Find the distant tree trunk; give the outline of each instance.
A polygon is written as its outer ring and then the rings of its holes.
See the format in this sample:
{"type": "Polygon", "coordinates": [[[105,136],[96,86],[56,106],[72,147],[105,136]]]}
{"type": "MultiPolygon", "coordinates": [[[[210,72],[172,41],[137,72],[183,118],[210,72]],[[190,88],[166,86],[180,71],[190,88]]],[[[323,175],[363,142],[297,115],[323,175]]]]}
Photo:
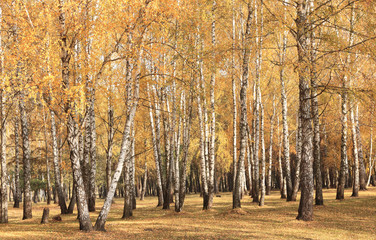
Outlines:
{"type": "Polygon", "coordinates": [[[291,196],[291,201],[296,201],[300,184],[300,176],[301,174],[300,169],[301,165],[302,143],[302,122],[300,110],[300,106],[298,109],[298,115],[297,119],[298,123],[296,135],[296,166],[294,180],[292,198],[291,196]]]}
{"type": "Polygon", "coordinates": [[[241,208],[241,179],[240,174],[243,167],[244,169],[244,162],[247,144],[248,137],[247,130],[247,92],[249,72],[249,64],[250,52],[249,45],[250,37],[251,25],[253,10],[250,4],[248,2],[248,13],[246,27],[245,38],[245,42],[243,54],[242,77],[241,87],[240,92],[240,103],[241,107],[240,124],[240,150],[236,176],[235,188],[233,191],[233,209],[237,208],[241,208]]]}
{"type": "Polygon", "coordinates": [[[108,143],[107,147],[106,166],[106,197],[111,183],[112,165],[113,144],[114,140],[114,111],[112,105],[112,99],[110,96],[108,104],[108,143]]]}
{"type": "Polygon", "coordinates": [[[279,140],[278,157],[278,161],[279,179],[279,183],[281,198],[284,199],[286,198],[286,195],[284,189],[284,178],[285,178],[283,174],[283,166],[281,157],[282,155],[282,149],[283,135],[280,134],[280,123],[279,118],[277,119],[278,125],[278,136],[279,140]]]}
{"type": "Polygon", "coordinates": [[[20,167],[19,148],[19,118],[18,107],[16,106],[15,105],[16,111],[14,119],[14,125],[15,153],[15,187],[14,208],[19,208],[19,204],[21,200],[21,193],[20,180],[19,171],[20,167]]]}
{"type": "MultiPolygon", "coordinates": [[[[261,135],[261,157],[261,177],[260,182],[261,182],[260,186],[261,190],[261,194],[259,204],[259,206],[264,206],[265,197],[266,189],[265,183],[266,175],[266,162],[265,149],[264,130],[264,107],[262,103],[261,106],[261,119],[260,123],[261,125],[260,129],[261,135]]],[[[261,98],[261,93],[260,96],[261,98]]],[[[261,104],[261,99],[260,102],[261,104]]]]}
{"type": "Polygon", "coordinates": [[[132,138],[131,149],[131,153],[130,178],[131,195],[132,207],[133,210],[136,209],[136,203],[135,178],[135,128],[132,132],[132,138]]]}
{"type": "MultiPolygon", "coordinates": [[[[374,165],[375,159],[373,159],[373,129],[371,126],[370,133],[370,142],[369,159],[369,172],[367,184],[366,186],[368,187],[370,184],[371,180],[372,172],[374,165]]],[[[372,112],[373,114],[373,111],[372,112]]]]}
{"type": "MultiPolygon", "coordinates": [[[[280,60],[281,66],[280,70],[281,92],[282,113],[283,145],[283,160],[284,158],[283,165],[283,174],[286,179],[287,193],[287,201],[292,201],[292,183],[291,179],[290,160],[289,132],[288,128],[287,115],[288,115],[287,96],[285,84],[284,68],[286,56],[287,40],[287,30],[285,30],[283,34],[282,44],[282,50],[280,56],[280,60]]],[[[287,11],[285,7],[284,13],[285,17],[287,15],[287,11]]]]}
{"type": "Polygon", "coordinates": [[[272,170],[273,152],[273,142],[274,124],[276,112],[275,103],[275,95],[273,95],[273,114],[270,120],[270,137],[269,152],[268,171],[268,175],[266,189],[266,195],[270,195],[272,183],[272,170]]]}
{"type": "Polygon", "coordinates": [[[188,114],[187,116],[186,107],[186,101],[184,97],[183,98],[182,106],[183,114],[183,149],[181,173],[180,183],[179,196],[179,210],[180,212],[183,207],[186,193],[186,177],[187,161],[189,156],[190,134],[190,128],[192,121],[192,114],[193,94],[191,91],[188,103],[188,114]]]}
{"type": "MultiPolygon", "coordinates": [[[[1,193],[0,212],[0,223],[8,223],[8,210],[7,187],[7,175],[6,152],[6,129],[7,125],[6,116],[6,111],[5,107],[6,101],[5,91],[1,89],[0,95],[1,93],[0,105],[1,103],[1,136],[0,134],[1,140],[1,190],[0,195],[1,193]]],[[[1,7],[0,10],[0,24],[2,15],[1,14],[1,7]]],[[[0,35],[0,51],[1,49],[1,33],[0,35]]],[[[25,185],[29,183],[26,178],[25,185]]],[[[2,67],[0,64],[0,72],[2,71],[2,67]]],[[[3,59],[0,59],[1,63],[2,65],[3,59]]],[[[29,180],[30,182],[30,177],[29,180]]]]}
{"type": "Polygon", "coordinates": [[[91,212],[95,212],[96,190],[96,182],[95,184],[96,176],[96,157],[97,159],[96,152],[96,132],[95,113],[94,109],[95,99],[95,88],[93,85],[91,91],[90,105],[89,118],[91,134],[90,135],[90,162],[89,183],[88,204],[90,213],[91,212]]]}
{"type": "MultiPolygon", "coordinates": [[[[341,123],[342,127],[341,136],[341,162],[338,182],[336,198],[338,200],[344,200],[344,189],[346,185],[346,179],[348,167],[347,152],[347,116],[348,108],[347,110],[348,95],[347,91],[348,83],[348,75],[345,73],[343,76],[342,85],[343,89],[341,93],[341,102],[342,102],[341,106],[342,114],[341,123]]],[[[355,18],[354,9],[354,3],[350,3],[351,7],[350,26],[349,37],[348,42],[349,46],[353,46],[354,36],[353,30],[355,18]]],[[[347,56],[346,63],[348,64],[350,61],[350,56],[348,53],[347,56]]]]}
{"type": "Polygon", "coordinates": [[[147,175],[148,177],[147,170],[148,172],[147,166],[147,162],[145,162],[144,178],[143,180],[142,189],[141,193],[140,200],[144,200],[145,195],[147,190],[147,175]]]}
{"type": "Polygon", "coordinates": [[[356,108],[356,113],[355,117],[356,127],[356,135],[358,147],[359,168],[359,178],[360,190],[367,190],[367,186],[366,179],[367,178],[366,173],[364,160],[363,151],[363,147],[360,130],[359,117],[359,107],[357,103],[356,108]]]}
{"type": "Polygon", "coordinates": [[[359,187],[359,164],[357,140],[356,131],[356,127],[354,109],[355,105],[354,102],[351,106],[350,117],[352,125],[351,126],[352,135],[353,147],[354,168],[353,171],[353,188],[352,197],[358,197],[359,187]]]}
{"type": "Polygon", "coordinates": [[[55,115],[54,111],[50,109],[51,123],[51,131],[52,143],[53,161],[54,169],[55,187],[59,201],[58,202],[60,207],[61,213],[62,214],[66,214],[67,212],[67,208],[61,182],[61,177],[59,161],[58,145],[56,128],[55,115]]]}
{"type": "MultiPolygon", "coordinates": [[[[172,121],[172,137],[173,141],[172,154],[174,157],[174,185],[175,207],[175,211],[179,213],[180,207],[180,195],[179,191],[181,182],[180,181],[180,166],[179,161],[180,145],[179,140],[180,142],[180,134],[182,121],[182,117],[180,115],[179,120],[177,132],[174,129],[174,125],[178,124],[177,123],[176,118],[176,111],[177,106],[176,97],[176,84],[174,80],[172,88],[173,100],[173,106],[172,114],[173,112],[172,121]]],[[[180,102],[180,106],[182,106],[183,96],[183,94],[180,102]]]]}
{"type": "Polygon", "coordinates": [[[309,0],[299,0],[296,6],[297,14],[296,25],[297,29],[296,36],[298,55],[299,93],[300,110],[302,119],[302,145],[301,168],[302,172],[301,185],[301,196],[297,220],[311,221],[313,214],[313,190],[314,186],[313,179],[313,154],[312,137],[311,108],[310,99],[311,95],[310,82],[310,74],[308,60],[309,62],[309,54],[307,51],[309,39],[307,34],[309,27],[307,16],[309,16],[309,0]]]}
{"type": "Polygon", "coordinates": [[[72,196],[70,200],[70,201],[67,211],[68,214],[73,214],[74,208],[74,207],[76,204],[77,195],[76,188],[76,184],[74,180],[73,181],[72,192],[72,196]]]}
{"type": "Polygon", "coordinates": [[[336,199],[339,200],[343,200],[344,198],[344,190],[346,183],[347,160],[347,107],[347,94],[346,90],[344,90],[341,95],[341,107],[342,111],[341,124],[342,128],[341,135],[341,161],[339,175],[337,190],[336,199]]]}
{"type": "Polygon", "coordinates": [[[247,145],[247,169],[248,173],[249,191],[249,195],[252,196],[253,174],[252,164],[253,162],[253,155],[252,140],[250,131],[249,126],[247,123],[248,138],[247,145]]]}
{"type": "Polygon", "coordinates": [[[21,118],[21,128],[23,144],[23,158],[24,180],[24,196],[23,219],[31,219],[32,217],[32,196],[30,183],[31,177],[30,155],[29,136],[28,122],[26,110],[25,108],[24,97],[23,93],[21,93],[19,102],[19,106],[21,118]]]}
{"type": "MultiPolygon", "coordinates": [[[[149,103],[149,111],[151,127],[152,132],[153,150],[156,169],[157,182],[158,194],[158,205],[156,206],[162,206],[163,204],[163,192],[162,179],[162,175],[160,165],[160,155],[159,150],[160,152],[160,146],[158,142],[157,135],[157,130],[154,125],[154,120],[153,113],[152,109],[153,109],[151,100],[150,95],[150,88],[148,83],[147,88],[149,103]]],[[[159,111],[159,107],[155,104],[155,111],[159,111]]],[[[158,129],[159,127],[159,122],[157,127],[158,129]]],[[[157,101],[154,102],[157,103],[157,101]]]]}
{"type": "Polygon", "coordinates": [[[48,143],[47,132],[46,121],[47,123],[46,114],[44,108],[43,109],[43,115],[44,129],[45,147],[45,152],[46,166],[47,184],[46,189],[47,187],[47,205],[49,205],[51,200],[51,192],[50,175],[50,166],[48,156],[48,143]]]}

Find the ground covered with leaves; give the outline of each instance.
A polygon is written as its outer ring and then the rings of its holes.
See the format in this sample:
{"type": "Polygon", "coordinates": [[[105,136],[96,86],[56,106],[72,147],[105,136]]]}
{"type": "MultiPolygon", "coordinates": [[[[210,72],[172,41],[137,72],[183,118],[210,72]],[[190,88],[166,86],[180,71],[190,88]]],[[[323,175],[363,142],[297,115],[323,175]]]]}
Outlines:
{"type": "MultiPolygon", "coordinates": [[[[113,205],[106,226],[107,232],[99,232],[83,233],[78,230],[79,225],[76,214],[70,215],[62,215],[62,222],[53,222],[51,218],[59,214],[59,207],[55,204],[50,205],[50,222],[46,224],[40,224],[42,214],[45,203],[33,204],[33,219],[27,220],[22,220],[22,209],[9,208],[9,224],[0,224],[0,239],[183,239],[251,239],[255,238],[262,239],[376,239],[376,188],[371,188],[367,191],[361,191],[358,198],[351,198],[351,189],[346,190],[344,202],[335,200],[335,189],[324,190],[324,206],[314,206],[314,221],[310,222],[295,221],[299,200],[295,202],[287,202],[279,197],[279,191],[273,191],[271,196],[266,196],[265,207],[260,207],[253,203],[248,195],[242,199],[242,210],[232,210],[232,193],[222,193],[214,199],[214,206],[212,210],[206,211],[201,210],[202,206],[202,199],[197,195],[187,195],[183,212],[176,214],[172,203],[171,210],[164,210],[156,208],[157,198],[148,196],[144,201],[137,201],[137,207],[132,218],[128,219],[121,219],[123,206],[123,199],[118,198],[113,205]]],[[[96,213],[91,213],[93,225],[104,200],[98,200],[96,213]]]]}

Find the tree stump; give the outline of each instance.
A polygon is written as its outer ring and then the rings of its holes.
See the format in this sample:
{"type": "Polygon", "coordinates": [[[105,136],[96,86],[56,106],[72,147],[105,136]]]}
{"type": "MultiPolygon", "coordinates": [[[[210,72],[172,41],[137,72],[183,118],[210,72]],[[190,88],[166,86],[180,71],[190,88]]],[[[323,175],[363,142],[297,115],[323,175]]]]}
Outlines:
{"type": "Polygon", "coordinates": [[[49,208],[45,208],[44,207],[43,212],[41,223],[42,224],[48,223],[49,213],[49,208]]]}

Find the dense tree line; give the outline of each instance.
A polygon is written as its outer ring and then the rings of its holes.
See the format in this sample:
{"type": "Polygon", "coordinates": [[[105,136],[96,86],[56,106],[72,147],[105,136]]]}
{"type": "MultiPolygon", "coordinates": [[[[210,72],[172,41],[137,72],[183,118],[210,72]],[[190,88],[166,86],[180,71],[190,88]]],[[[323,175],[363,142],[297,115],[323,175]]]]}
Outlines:
{"type": "Polygon", "coordinates": [[[204,211],[213,207],[216,193],[233,191],[233,209],[241,207],[242,198],[249,194],[254,202],[263,207],[271,191],[277,189],[286,201],[295,201],[301,191],[297,219],[307,221],[313,220],[313,204],[324,205],[323,188],[336,188],[338,200],[344,199],[344,189],[352,187],[355,198],[371,184],[376,185],[373,146],[374,88],[373,84],[375,60],[375,6],[368,0],[329,1],[299,0],[256,0],[238,1],[194,0],[78,1],[74,0],[36,1],[6,0],[0,2],[0,42],[1,194],[0,223],[7,223],[9,202],[13,200],[15,208],[23,207],[23,219],[32,219],[32,205],[44,199],[50,204],[59,204],[61,214],[72,214],[76,205],[81,231],[103,230],[113,202],[124,198],[123,218],[131,217],[138,201],[147,196],[157,196],[156,206],[168,209],[173,202],[175,212],[183,211],[186,193],[201,193],[204,211]],[[100,211],[94,226],[90,219],[90,212],[100,211]],[[98,207],[97,198],[104,198],[104,204],[98,207]]]}

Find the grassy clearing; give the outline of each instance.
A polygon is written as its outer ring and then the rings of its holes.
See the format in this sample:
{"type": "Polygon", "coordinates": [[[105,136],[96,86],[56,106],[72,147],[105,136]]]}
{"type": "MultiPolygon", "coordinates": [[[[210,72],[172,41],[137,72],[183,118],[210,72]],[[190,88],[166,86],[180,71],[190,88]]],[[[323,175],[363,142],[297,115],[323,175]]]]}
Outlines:
{"type": "MultiPolygon", "coordinates": [[[[62,222],[53,222],[43,225],[39,224],[45,203],[33,204],[33,219],[22,221],[22,209],[9,208],[9,224],[0,224],[0,239],[150,239],[250,239],[254,238],[265,239],[376,239],[376,188],[371,188],[367,191],[360,193],[360,198],[350,198],[351,190],[346,190],[344,201],[335,201],[335,189],[324,190],[325,206],[314,207],[314,222],[304,222],[295,220],[297,213],[298,201],[288,203],[279,198],[279,192],[274,191],[271,196],[267,196],[264,207],[259,207],[251,202],[248,196],[242,200],[242,210],[231,210],[233,196],[229,193],[222,194],[214,199],[214,206],[212,210],[206,211],[201,211],[202,199],[197,195],[188,195],[185,202],[184,212],[176,213],[172,210],[164,210],[156,208],[157,198],[148,196],[144,201],[137,201],[137,208],[134,212],[134,217],[126,220],[121,219],[123,204],[123,199],[116,199],[116,203],[112,207],[106,226],[107,232],[103,233],[99,232],[83,233],[78,230],[78,222],[75,215],[62,215],[62,222]]],[[[59,214],[59,208],[53,203],[50,207],[50,217],[59,214]]],[[[93,224],[104,201],[98,199],[97,213],[91,213],[93,224]]]]}

